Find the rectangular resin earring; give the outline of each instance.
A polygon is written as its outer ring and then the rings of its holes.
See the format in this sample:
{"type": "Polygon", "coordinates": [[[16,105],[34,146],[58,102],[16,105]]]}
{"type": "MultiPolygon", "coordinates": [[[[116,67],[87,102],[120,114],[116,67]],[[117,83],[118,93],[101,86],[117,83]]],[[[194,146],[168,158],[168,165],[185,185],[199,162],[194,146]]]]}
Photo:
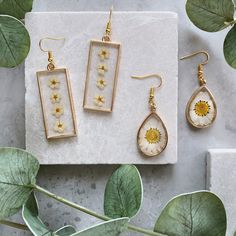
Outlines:
{"type": "Polygon", "coordinates": [[[213,124],[216,118],[217,112],[217,108],[216,103],[214,97],[211,92],[207,87],[206,84],[206,80],[204,79],[203,72],[203,66],[207,64],[209,60],[209,54],[205,51],[199,51],[187,56],[181,58],[181,60],[193,57],[194,56],[200,54],[204,54],[207,58],[205,62],[199,64],[198,67],[198,78],[200,87],[195,91],[189,100],[189,101],[186,107],[186,117],[189,123],[193,126],[197,128],[204,128],[208,127],[213,124]]]}
{"type": "Polygon", "coordinates": [[[41,71],[36,72],[39,90],[42,110],[44,122],[46,137],[48,139],[54,139],[70,137],[76,136],[77,134],[76,122],[73,102],[71,88],[68,71],[66,68],[56,68],[51,50],[47,50],[43,49],[42,44],[43,40],[63,40],[60,38],[44,38],[39,41],[39,46],[42,51],[48,53],[48,61],[47,70],[41,71]]]}
{"type": "Polygon", "coordinates": [[[168,133],[166,127],[164,123],[160,117],[156,112],[156,104],[154,100],[154,90],[161,87],[162,85],[162,78],[160,75],[156,74],[150,74],[152,75],[138,76],[131,76],[131,78],[140,79],[148,78],[151,77],[155,77],[159,79],[160,79],[160,83],[158,86],[150,88],[149,103],[150,111],[151,111],[149,115],[144,120],[139,128],[137,135],[137,144],[140,151],[145,155],[151,157],[156,156],[162,153],[165,149],[167,145],[168,141],[168,133]]]}
{"type": "Polygon", "coordinates": [[[119,65],[120,55],[120,43],[111,42],[111,24],[112,8],[110,12],[109,20],[107,24],[106,31],[104,35],[101,40],[93,40],[90,42],[90,46],[88,59],[87,72],[83,104],[84,109],[99,111],[108,112],[112,112],[113,108],[117,82],[118,76],[119,65]]]}

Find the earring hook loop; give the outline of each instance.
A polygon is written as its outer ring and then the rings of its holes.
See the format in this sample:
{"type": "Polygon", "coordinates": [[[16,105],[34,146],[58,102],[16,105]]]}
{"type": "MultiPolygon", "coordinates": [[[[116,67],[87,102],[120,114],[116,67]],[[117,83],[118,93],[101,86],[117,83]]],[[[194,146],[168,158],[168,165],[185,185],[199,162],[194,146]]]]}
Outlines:
{"type": "Polygon", "coordinates": [[[191,54],[183,57],[179,59],[182,60],[194,57],[195,56],[200,54],[204,54],[206,56],[206,60],[203,62],[199,64],[204,65],[206,65],[209,61],[209,57],[210,59],[209,53],[203,50],[202,51],[198,51],[191,54]]]}
{"type": "Polygon", "coordinates": [[[58,41],[56,40],[61,40],[65,41],[65,38],[64,37],[60,38],[46,37],[41,39],[40,39],[39,43],[39,47],[41,51],[46,52],[50,52],[53,50],[48,50],[44,49],[42,45],[43,41],[48,40],[53,40],[58,41]]]}
{"type": "Polygon", "coordinates": [[[40,39],[39,43],[39,47],[41,51],[49,53],[48,54],[48,60],[49,64],[47,66],[47,70],[51,71],[55,69],[55,65],[53,57],[52,50],[47,50],[43,48],[42,44],[44,40],[61,40],[65,41],[65,38],[58,38],[47,37],[40,39]]]}
{"type": "Polygon", "coordinates": [[[154,77],[158,78],[160,81],[159,85],[157,86],[152,86],[150,89],[149,101],[149,105],[151,110],[151,112],[155,112],[156,110],[156,104],[154,100],[154,90],[160,88],[162,86],[163,82],[163,77],[158,74],[146,74],[148,75],[138,76],[131,76],[131,78],[136,79],[144,79],[154,77]]]}
{"type": "Polygon", "coordinates": [[[179,59],[182,60],[187,59],[195,56],[200,54],[204,54],[206,56],[206,60],[203,62],[199,64],[198,65],[198,78],[200,86],[202,86],[206,85],[206,80],[204,79],[203,70],[203,66],[207,64],[209,61],[209,57],[210,59],[209,53],[203,50],[202,51],[198,51],[191,54],[183,57],[179,59]]]}
{"type": "Polygon", "coordinates": [[[146,74],[148,75],[138,76],[131,76],[131,78],[136,79],[144,79],[154,77],[158,78],[160,81],[159,85],[157,86],[152,86],[152,88],[156,89],[160,88],[163,84],[163,80],[162,76],[161,76],[158,74],[146,74]]]}
{"type": "Polygon", "coordinates": [[[112,17],[113,9],[113,5],[110,9],[109,17],[108,22],[106,26],[106,30],[105,33],[102,38],[102,41],[111,41],[111,25],[112,17]]]}

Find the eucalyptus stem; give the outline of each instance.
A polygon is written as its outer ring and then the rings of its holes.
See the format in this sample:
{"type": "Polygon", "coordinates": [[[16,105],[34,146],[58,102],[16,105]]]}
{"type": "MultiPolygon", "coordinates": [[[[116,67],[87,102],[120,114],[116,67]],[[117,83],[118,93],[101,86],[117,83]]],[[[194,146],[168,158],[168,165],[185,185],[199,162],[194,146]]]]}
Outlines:
{"type": "Polygon", "coordinates": [[[229,25],[233,26],[236,22],[236,19],[232,20],[234,21],[226,22],[223,23],[227,26],[231,26],[229,25]]]}
{"type": "Polygon", "coordinates": [[[0,224],[8,226],[14,228],[27,231],[28,230],[29,230],[27,226],[25,225],[13,222],[4,220],[0,220],[0,224]]]}
{"type": "MultiPolygon", "coordinates": [[[[83,212],[97,218],[102,220],[105,221],[111,220],[112,219],[108,217],[97,213],[89,209],[74,203],[63,198],[54,194],[43,188],[37,185],[33,185],[34,189],[48,196],[49,197],[54,199],[60,202],[73,208],[83,212]]],[[[145,235],[154,236],[168,236],[166,235],[142,228],[129,224],[128,225],[128,229],[134,231],[145,234],[145,235]]]]}

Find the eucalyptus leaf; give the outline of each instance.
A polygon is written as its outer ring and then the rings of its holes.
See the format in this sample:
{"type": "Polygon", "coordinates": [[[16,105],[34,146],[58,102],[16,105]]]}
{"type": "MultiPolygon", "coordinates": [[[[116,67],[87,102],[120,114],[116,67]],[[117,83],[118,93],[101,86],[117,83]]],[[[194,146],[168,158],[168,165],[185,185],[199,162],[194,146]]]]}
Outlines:
{"type": "Polygon", "coordinates": [[[52,234],[50,231],[41,220],[38,215],[38,204],[35,195],[32,193],[27,201],[23,206],[22,213],[23,218],[26,224],[34,236],[43,236],[41,235],[48,236],[52,236],[52,234]]]}
{"type": "Polygon", "coordinates": [[[33,186],[36,182],[36,176],[38,172],[39,168],[39,163],[35,157],[23,150],[14,148],[0,148],[0,210],[0,219],[4,219],[15,214],[21,209],[22,205],[26,202],[30,195],[33,190],[33,186]]]}
{"type": "Polygon", "coordinates": [[[59,229],[53,233],[53,235],[60,236],[69,236],[75,233],[76,233],[76,231],[74,227],[69,225],[67,226],[65,226],[59,229]]]}
{"type": "Polygon", "coordinates": [[[226,230],[226,214],[224,206],[221,200],[214,194],[210,192],[205,191],[202,191],[181,195],[174,198],[169,202],[162,212],[155,225],[154,231],[171,236],[225,236],[226,230]]]}
{"type": "Polygon", "coordinates": [[[127,225],[129,221],[129,218],[118,218],[120,219],[115,219],[105,222],[99,224],[91,227],[82,231],[76,233],[71,235],[72,236],[117,236],[119,235],[127,229],[127,225]]]}
{"type": "Polygon", "coordinates": [[[28,54],[30,47],[30,37],[28,32],[23,23],[19,20],[15,18],[10,16],[0,15],[0,67],[14,67],[22,63],[28,54]]]}
{"type": "Polygon", "coordinates": [[[26,13],[32,10],[33,0],[0,0],[0,14],[8,15],[13,16],[19,19],[23,19],[24,18],[26,13]]]}
{"type": "Polygon", "coordinates": [[[226,60],[229,65],[236,69],[236,45],[235,41],[236,37],[236,27],[234,24],[234,26],[228,33],[225,39],[224,44],[224,55],[226,60]]]}
{"type": "Polygon", "coordinates": [[[212,32],[216,32],[222,30],[230,25],[230,24],[234,19],[234,8],[235,8],[233,3],[232,0],[187,0],[186,7],[186,11],[188,16],[195,26],[205,31],[212,32]]]}
{"type": "Polygon", "coordinates": [[[143,189],[141,177],[137,168],[133,165],[123,165],[115,171],[109,179],[106,186],[104,200],[104,207],[105,215],[111,218],[127,217],[131,218],[137,214],[141,206],[143,197],[143,189]]]}

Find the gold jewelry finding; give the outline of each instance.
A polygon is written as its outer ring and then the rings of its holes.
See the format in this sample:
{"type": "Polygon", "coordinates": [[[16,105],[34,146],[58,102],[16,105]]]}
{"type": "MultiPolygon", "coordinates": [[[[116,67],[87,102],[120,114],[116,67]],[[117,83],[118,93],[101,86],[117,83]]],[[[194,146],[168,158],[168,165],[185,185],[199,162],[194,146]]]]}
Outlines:
{"type": "Polygon", "coordinates": [[[45,40],[65,40],[65,38],[53,38],[47,37],[43,38],[39,41],[39,46],[42,51],[48,53],[48,61],[47,70],[41,71],[36,72],[39,90],[45,129],[46,137],[48,139],[52,139],[70,137],[77,135],[76,121],[73,102],[70,82],[67,68],[56,68],[52,51],[53,50],[45,49],[42,45],[45,40]],[[63,116],[64,118],[63,122],[59,120],[57,120],[63,116]],[[62,100],[64,104],[68,104],[68,106],[62,106],[62,100]],[[67,91],[66,94],[62,94],[62,91],[67,91]],[[65,118],[63,115],[66,114],[65,118]]]}
{"type": "Polygon", "coordinates": [[[105,32],[103,35],[101,40],[91,40],[90,45],[88,60],[86,80],[85,87],[83,105],[84,109],[89,110],[101,111],[106,112],[112,112],[114,104],[118,77],[120,54],[120,43],[115,43],[111,41],[111,21],[113,10],[113,6],[110,10],[108,22],[107,21],[105,32]],[[97,101],[96,94],[99,94],[99,96],[103,97],[103,101],[97,101]],[[106,95],[109,94],[109,96],[106,95]]]}
{"type": "Polygon", "coordinates": [[[207,64],[209,61],[209,54],[205,51],[199,51],[190,55],[182,57],[181,60],[193,57],[200,54],[204,54],[206,56],[206,60],[198,65],[198,79],[200,87],[195,91],[189,100],[187,105],[186,108],[186,117],[189,123],[193,126],[197,128],[204,128],[208,127],[213,124],[216,118],[217,114],[217,108],[215,100],[210,90],[207,88],[206,83],[203,72],[203,66],[207,64]]]}
{"type": "Polygon", "coordinates": [[[131,78],[137,79],[141,79],[153,77],[159,78],[160,82],[158,86],[153,86],[150,88],[149,99],[149,107],[151,112],[145,119],[142,123],[138,131],[137,136],[137,144],[140,151],[145,155],[151,157],[156,156],[162,153],[165,149],[167,145],[168,141],[168,133],[166,128],[165,125],[160,117],[156,112],[156,106],[154,94],[156,89],[160,88],[162,86],[163,80],[161,76],[157,74],[149,74],[151,75],[137,76],[131,76],[131,78]]]}

